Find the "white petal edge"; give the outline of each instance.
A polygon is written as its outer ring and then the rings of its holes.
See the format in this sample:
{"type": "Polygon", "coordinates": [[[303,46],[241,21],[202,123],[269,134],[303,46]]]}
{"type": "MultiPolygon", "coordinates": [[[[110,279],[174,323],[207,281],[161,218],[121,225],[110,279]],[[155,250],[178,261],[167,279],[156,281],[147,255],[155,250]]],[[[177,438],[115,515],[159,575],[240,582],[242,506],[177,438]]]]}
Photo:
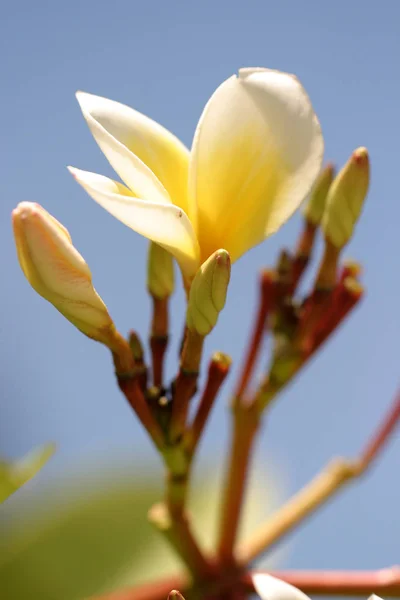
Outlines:
{"type": "Polygon", "coordinates": [[[86,106],[86,100],[89,95],[82,92],[77,92],[76,96],[81,108],[84,117],[94,138],[102,151],[116,172],[130,189],[138,196],[153,202],[167,203],[171,203],[171,199],[167,191],[152,171],[133,153],[129,149],[106,130],[90,113],[86,106]]]}
{"type": "Polygon", "coordinates": [[[175,257],[186,277],[192,277],[198,269],[199,263],[199,249],[197,239],[190,221],[182,209],[172,204],[150,202],[136,197],[126,188],[121,184],[103,176],[71,167],[67,168],[76,180],[96,202],[117,219],[138,233],[163,247],[175,257]]]}
{"type": "Polygon", "coordinates": [[[311,600],[308,596],[295,587],[279,579],[267,574],[261,573],[252,573],[252,579],[256,592],[262,600],[311,600]]]}
{"type": "MultiPolygon", "coordinates": [[[[208,102],[199,121],[194,138],[189,171],[189,190],[192,201],[197,203],[199,215],[205,214],[211,233],[225,227],[220,240],[216,239],[214,245],[225,247],[231,252],[233,260],[274,232],[287,220],[300,205],[308,193],[321,168],[324,146],[320,126],[307,94],[295,76],[264,68],[247,68],[239,70],[239,76],[233,75],[220,85],[208,102]],[[219,198],[224,198],[221,190],[229,188],[229,174],[223,164],[215,173],[211,173],[219,155],[215,153],[226,138],[226,148],[231,148],[231,152],[222,158],[233,164],[242,162],[240,155],[242,147],[234,137],[243,132],[246,122],[251,123],[254,131],[265,140],[267,150],[269,145],[278,150],[283,169],[288,172],[279,191],[267,205],[260,220],[250,209],[237,220],[242,231],[237,231],[236,238],[242,237],[242,247],[236,246],[235,234],[238,227],[234,222],[238,206],[234,206],[235,199],[240,198],[243,187],[238,189],[236,197],[230,198],[234,189],[225,197],[227,206],[223,207],[219,198]],[[204,212],[204,202],[209,204],[204,212]],[[261,227],[265,219],[265,228],[261,227]]],[[[199,238],[201,242],[204,235],[200,218],[199,238]]],[[[258,168],[256,163],[246,168],[258,168]]]]}
{"type": "Polygon", "coordinates": [[[314,182],[321,170],[324,153],[324,142],[321,127],[308,95],[298,78],[294,75],[277,70],[258,67],[239,68],[238,80],[244,83],[253,94],[253,98],[257,101],[257,92],[268,91],[271,95],[269,108],[274,137],[281,143],[282,154],[293,168],[300,168],[300,172],[292,178],[290,188],[285,191],[293,200],[288,204],[286,210],[282,210],[278,207],[265,232],[267,236],[275,232],[295,212],[309,192],[314,182]],[[281,111],[283,105],[291,112],[291,120],[289,124],[282,119],[281,111]],[[304,147],[309,149],[308,156],[304,162],[304,147]]]}

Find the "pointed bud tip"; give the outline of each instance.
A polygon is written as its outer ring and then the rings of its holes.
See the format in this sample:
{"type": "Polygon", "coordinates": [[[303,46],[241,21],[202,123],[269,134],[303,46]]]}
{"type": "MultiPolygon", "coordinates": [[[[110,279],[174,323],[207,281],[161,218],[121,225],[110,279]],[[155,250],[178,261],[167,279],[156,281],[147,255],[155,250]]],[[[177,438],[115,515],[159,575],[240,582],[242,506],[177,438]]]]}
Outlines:
{"type": "Polygon", "coordinates": [[[364,292],[364,288],[361,283],[351,276],[349,276],[344,279],[343,284],[343,285],[346,290],[351,296],[356,297],[358,298],[362,296],[364,292]]]}
{"type": "Polygon", "coordinates": [[[359,147],[353,152],[352,157],[355,163],[360,166],[367,166],[369,163],[369,155],[368,151],[366,147],[359,147]]]}
{"type": "Polygon", "coordinates": [[[215,254],[215,259],[218,266],[224,267],[229,266],[229,268],[231,264],[230,253],[223,249],[219,249],[215,254]]]}
{"type": "Polygon", "coordinates": [[[27,201],[23,201],[18,204],[16,208],[12,212],[12,218],[14,219],[18,218],[25,219],[28,217],[37,215],[41,208],[39,204],[37,203],[27,201]]]}
{"type": "Polygon", "coordinates": [[[212,362],[216,364],[225,370],[229,369],[232,363],[232,360],[230,356],[221,352],[215,352],[212,356],[212,362]]]}

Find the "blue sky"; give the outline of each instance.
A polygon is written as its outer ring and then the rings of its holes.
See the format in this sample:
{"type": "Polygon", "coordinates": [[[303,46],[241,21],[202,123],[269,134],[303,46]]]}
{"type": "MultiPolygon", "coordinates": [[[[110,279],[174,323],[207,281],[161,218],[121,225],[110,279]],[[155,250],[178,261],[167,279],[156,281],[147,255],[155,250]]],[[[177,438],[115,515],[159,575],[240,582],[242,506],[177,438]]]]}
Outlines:
{"type": "MultiPolygon", "coordinates": [[[[363,262],[368,293],[361,307],[273,408],[258,451],[259,465],[270,465],[284,480],[288,495],[304,483],[334,454],[354,455],[378,421],[396,391],[399,371],[399,237],[400,207],[398,190],[400,113],[399,108],[400,4],[394,0],[383,3],[338,0],[334,3],[229,1],[177,2],[136,1],[47,3],[39,0],[8,3],[3,9],[0,27],[2,100],[2,154],[0,252],[2,280],[1,309],[1,347],[0,452],[15,458],[48,439],[58,442],[58,453],[33,486],[66,469],[73,470],[80,462],[109,455],[128,456],[140,468],[137,457],[145,448],[152,466],[158,464],[146,439],[115,386],[110,359],[104,349],[84,338],[26,284],[17,263],[10,226],[10,212],[20,200],[38,201],[68,227],[76,245],[92,269],[95,284],[122,333],[134,326],[146,337],[150,305],[144,288],[146,242],[103,211],[78,187],[64,167],[68,164],[112,176],[112,171],[88,131],[73,94],[78,88],[132,105],[164,125],[189,145],[203,106],[216,86],[242,66],[266,66],[296,73],[308,91],[321,122],[326,142],[326,158],[341,165],[356,146],[367,145],[372,161],[372,187],[360,224],[346,254],[363,262]]],[[[392,565],[398,558],[400,488],[398,478],[400,439],[398,433],[370,477],[345,492],[294,537],[295,543],[285,561],[285,566],[369,568],[392,565]]],[[[293,244],[301,222],[297,215],[277,235],[245,256],[233,269],[228,302],[218,326],[206,344],[208,352],[215,348],[230,353],[238,363],[256,302],[256,272],[263,266],[272,264],[280,246],[293,244]]],[[[227,440],[227,402],[232,376],[214,414],[203,449],[205,465],[217,450],[221,456],[227,440]]],[[[174,298],[172,319],[175,344],[181,328],[183,304],[181,291],[174,298]]],[[[173,373],[175,348],[169,354],[169,369],[173,373]]]]}

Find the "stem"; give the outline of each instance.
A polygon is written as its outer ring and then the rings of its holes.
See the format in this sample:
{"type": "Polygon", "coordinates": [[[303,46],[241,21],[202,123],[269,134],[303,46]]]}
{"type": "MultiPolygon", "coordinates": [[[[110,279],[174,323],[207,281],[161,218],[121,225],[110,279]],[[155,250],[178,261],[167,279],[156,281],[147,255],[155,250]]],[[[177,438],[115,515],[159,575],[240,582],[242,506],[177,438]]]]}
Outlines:
{"type": "Polygon", "coordinates": [[[144,358],[144,352],[142,344],[139,336],[136,331],[131,330],[129,334],[129,345],[134,359],[135,365],[134,369],[136,373],[139,386],[143,393],[145,393],[147,389],[147,372],[148,370],[144,358]]]}
{"type": "Polygon", "coordinates": [[[173,397],[171,422],[170,427],[170,438],[171,442],[176,442],[181,438],[185,430],[190,401],[196,390],[196,386],[197,382],[204,341],[204,337],[198,335],[198,334],[187,329],[184,346],[182,353],[180,368],[178,375],[175,382],[175,389],[173,397]]]}
{"type": "Polygon", "coordinates": [[[163,432],[155,419],[148,405],[141,389],[135,376],[126,376],[128,377],[117,376],[119,386],[129,403],[134,410],[140,421],[149,434],[157,448],[158,448],[161,452],[165,444],[163,432]]]}
{"type": "Polygon", "coordinates": [[[162,387],[163,383],[163,372],[164,358],[168,343],[168,331],[169,327],[168,310],[168,298],[161,299],[153,296],[153,317],[151,329],[150,344],[152,357],[153,373],[153,384],[158,388],[162,387]]]}
{"type": "Polygon", "coordinates": [[[291,290],[292,296],[296,289],[298,284],[310,260],[311,255],[317,230],[317,226],[313,223],[306,219],[305,218],[303,228],[298,241],[294,258],[292,264],[292,275],[291,290]]]}
{"type": "Polygon", "coordinates": [[[260,416],[255,406],[245,406],[241,404],[234,409],[233,418],[234,418],[228,471],[223,493],[220,517],[220,526],[218,550],[218,554],[222,563],[228,566],[234,563],[233,551],[238,532],[248,473],[250,459],[256,434],[258,430],[260,416]]]}
{"type": "Polygon", "coordinates": [[[220,353],[215,353],[210,361],[209,365],[207,382],[191,427],[187,433],[185,441],[185,446],[190,456],[194,455],[199,441],[203,433],[216,397],[223,383],[229,372],[231,361],[229,357],[220,353]]]}
{"type": "Polygon", "coordinates": [[[239,548],[237,553],[239,564],[246,565],[252,561],[260,554],[271,547],[297,526],[303,520],[325,502],[346,483],[358,474],[358,465],[341,459],[333,461],[305,487],[266,521],[250,539],[239,548]]]}
{"type": "Polygon", "coordinates": [[[372,462],[378,455],[394,430],[400,419],[400,393],[398,393],[384,420],[367,444],[366,449],[361,453],[360,458],[354,461],[348,461],[344,459],[336,459],[329,464],[316,477],[281,508],[239,549],[238,558],[240,564],[247,565],[259,555],[279,541],[296,527],[308,516],[330,499],[347,483],[363,474],[370,466],[372,462]]]}
{"type": "Polygon", "coordinates": [[[186,565],[195,580],[202,581],[211,577],[215,572],[212,563],[207,560],[197,543],[191,531],[187,517],[183,510],[171,512],[165,503],[161,503],[153,506],[149,513],[149,520],[166,538],[186,565]]]}
{"type": "MultiPolygon", "coordinates": [[[[267,573],[278,578],[298,588],[307,594],[321,596],[361,596],[365,598],[372,593],[380,594],[384,597],[395,597],[400,598],[400,567],[396,566],[373,571],[304,571],[300,570],[286,571],[272,571],[267,573]]],[[[176,576],[121,591],[114,592],[104,596],[95,598],[97,600],[164,600],[172,589],[176,588],[185,594],[189,582],[181,574],[176,576]]],[[[255,593],[251,573],[245,573],[240,579],[248,593],[255,593]]],[[[237,586],[237,579],[231,579],[230,586],[237,586]]]]}
{"type": "MultiPolygon", "coordinates": [[[[365,598],[372,594],[378,594],[384,597],[400,597],[400,568],[396,566],[389,568],[382,569],[375,571],[278,571],[268,573],[298,588],[306,594],[324,596],[361,596],[365,598]]],[[[249,593],[255,592],[250,573],[246,574],[243,579],[249,593]]],[[[126,600],[116,598],[115,600],[126,600]]]]}
{"type": "Polygon", "coordinates": [[[246,355],[242,372],[238,382],[235,394],[235,398],[242,398],[248,385],[254,370],[261,345],[262,340],[265,330],[265,326],[268,315],[271,308],[273,298],[273,292],[274,272],[265,270],[261,273],[260,280],[260,290],[258,310],[246,355]]]}

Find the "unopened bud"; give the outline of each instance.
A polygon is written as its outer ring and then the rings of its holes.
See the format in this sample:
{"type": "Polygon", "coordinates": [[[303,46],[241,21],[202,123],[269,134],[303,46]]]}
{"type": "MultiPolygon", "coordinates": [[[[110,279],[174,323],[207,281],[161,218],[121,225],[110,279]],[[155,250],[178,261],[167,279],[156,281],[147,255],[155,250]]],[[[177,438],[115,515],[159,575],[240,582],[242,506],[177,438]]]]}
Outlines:
{"type": "Polygon", "coordinates": [[[195,332],[201,336],[205,336],[211,332],[217,322],[220,311],[224,308],[230,276],[231,263],[229,254],[226,250],[220,249],[215,252],[202,264],[195,277],[191,286],[187,312],[187,326],[190,331],[195,332]]]}
{"type": "Polygon", "coordinates": [[[347,163],[339,173],[330,188],[328,195],[326,209],[322,221],[322,226],[325,236],[332,244],[338,248],[342,248],[351,238],[356,223],[360,215],[364,201],[368,191],[370,172],[368,152],[366,148],[360,147],[354,151],[347,163]]]}
{"type": "Polygon", "coordinates": [[[174,268],[172,255],[157,244],[150,242],[148,254],[147,273],[147,287],[150,295],[158,299],[164,299],[168,297],[173,293],[174,287],[174,268]]]}
{"type": "Polygon", "coordinates": [[[20,265],[27,279],[36,292],[54,305],[56,309],[83,333],[94,340],[110,345],[114,339],[115,327],[105,305],[93,287],[91,273],[87,264],[73,245],[68,230],[37,203],[21,202],[12,214],[15,241],[20,265]]]}
{"type": "Polygon", "coordinates": [[[326,204],[328,193],[331,185],[334,179],[335,171],[333,164],[328,163],[319,175],[311,191],[309,199],[303,211],[303,213],[307,221],[316,226],[319,225],[322,219],[326,204]]]}

